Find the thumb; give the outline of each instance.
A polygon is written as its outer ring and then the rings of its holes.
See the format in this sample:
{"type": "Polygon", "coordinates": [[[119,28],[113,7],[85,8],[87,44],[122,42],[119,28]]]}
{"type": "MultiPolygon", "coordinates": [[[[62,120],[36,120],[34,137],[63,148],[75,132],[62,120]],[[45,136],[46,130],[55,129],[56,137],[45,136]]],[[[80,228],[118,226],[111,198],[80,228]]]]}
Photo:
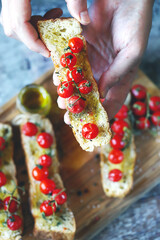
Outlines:
{"type": "Polygon", "coordinates": [[[78,20],[81,24],[86,25],[90,23],[90,20],[87,7],[87,0],[66,0],[68,9],[71,15],[78,20]]]}

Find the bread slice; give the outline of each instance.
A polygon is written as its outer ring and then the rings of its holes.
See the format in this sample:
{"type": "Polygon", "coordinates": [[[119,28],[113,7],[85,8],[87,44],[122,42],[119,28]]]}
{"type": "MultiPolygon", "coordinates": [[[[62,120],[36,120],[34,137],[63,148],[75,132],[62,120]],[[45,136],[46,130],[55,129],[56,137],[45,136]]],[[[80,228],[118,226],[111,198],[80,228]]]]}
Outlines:
{"type": "MultiPolygon", "coordinates": [[[[77,60],[75,67],[80,67],[84,74],[84,78],[90,81],[93,87],[93,89],[90,93],[81,95],[86,99],[86,106],[84,110],[80,113],[76,114],[69,112],[69,116],[73,132],[77,140],[82,148],[87,151],[93,151],[95,147],[106,145],[109,141],[111,136],[111,132],[109,126],[108,116],[101,103],[97,85],[95,80],[94,80],[90,64],[88,60],[87,51],[87,47],[85,39],[81,34],[82,30],[80,24],[76,19],[72,18],[61,19],[41,21],[38,22],[38,29],[42,40],[50,51],[53,62],[54,62],[55,70],[59,79],[61,82],[66,81],[66,74],[68,70],[67,68],[63,68],[60,63],[60,57],[65,53],[70,52],[70,50],[65,50],[68,46],[68,41],[74,37],[78,37],[82,39],[84,44],[83,50],[79,53],[75,53],[77,60]],[[82,126],[87,123],[92,123],[96,124],[99,130],[97,137],[91,140],[85,139],[82,135],[82,126]]],[[[66,107],[67,109],[67,101],[69,100],[66,100],[66,107]]]]}
{"type": "MultiPolygon", "coordinates": [[[[12,129],[10,125],[2,123],[0,123],[0,137],[3,137],[5,140],[5,146],[4,150],[0,149],[0,156],[1,160],[0,171],[2,171],[6,176],[7,180],[6,184],[0,187],[0,199],[3,200],[7,197],[12,195],[10,194],[13,193],[13,196],[20,200],[20,197],[18,191],[16,187],[17,186],[16,173],[16,169],[13,160],[13,150],[12,133],[12,129]]],[[[8,218],[11,214],[7,211],[7,212],[2,209],[0,211],[0,239],[3,240],[18,240],[22,239],[22,235],[21,237],[23,227],[22,225],[18,230],[13,231],[9,229],[6,223],[6,222],[8,218]]],[[[19,206],[18,210],[14,213],[13,214],[18,215],[22,218],[21,207],[19,206]]]]}
{"type": "Polygon", "coordinates": [[[32,176],[32,170],[38,162],[37,161],[39,156],[43,154],[49,154],[52,158],[52,164],[49,168],[49,174],[50,172],[49,178],[53,180],[56,184],[56,188],[64,189],[63,183],[59,174],[59,169],[58,171],[59,163],[57,157],[56,142],[52,126],[49,120],[38,115],[38,117],[33,115],[22,120],[24,121],[21,126],[21,136],[23,148],[25,153],[26,161],[30,183],[30,199],[31,211],[34,218],[35,225],[34,226],[34,235],[39,239],[52,240],[59,240],[61,239],[66,240],[70,240],[74,239],[75,231],[76,228],[75,221],[73,214],[65,202],[61,207],[60,210],[51,216],[44,218],[43,217],[40,211],[40,206],[43,201],[48,200],[49,196],[42,193],[39,188],[40,182],[35,180],[32,176]],[[52,145],[49,149],[43,149],[37,144],[36,139],[37,135],[30,137],[24,135],[22,131],[22,126],[26,122],[30,122],[35,123],[38,127],[38,134],[41,132],[45,132],[50,133],[53,137],[54,141],[52,145]]]}

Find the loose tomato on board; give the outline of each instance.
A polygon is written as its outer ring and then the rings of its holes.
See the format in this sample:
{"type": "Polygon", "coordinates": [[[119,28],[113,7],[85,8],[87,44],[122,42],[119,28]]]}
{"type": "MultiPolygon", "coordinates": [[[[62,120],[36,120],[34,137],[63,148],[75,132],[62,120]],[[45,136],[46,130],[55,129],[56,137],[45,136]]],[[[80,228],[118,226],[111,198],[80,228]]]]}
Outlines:
{"type": "Polygon", "coordinates": [[[40,184],[40,191],[45,194],[52,194],[53,191],[56,187],[55,182],[52,180],[47,178],[43,180],[42,180],[40,184]]]}
{"type": "Polygon", "coordinates": [[[147,118],[143,117],[139,118],[138,120],[136,120],[135,124],[136,122],[136,128],[141,130],[146,129],[148,129],[150,126],[150,122],[147,118]]]}
{"type": "Polygon", "coordinates": [[[44,167],[50,167],[52,163],[52,159],[49,155],[45,154],[43,155],[41,155],[38,160],[39,164],[44,167]]]}
{"type": "Polygon", "coordinates": [[[37,137],[37,141],[40,147],[44,148],[48,148],[51,147],[51,146],[53,142],[53,138],[51,134],[44,132],[40,133],[37,137]]]}
{"type": "Polygon", "coordinates": [[[124,148],[126,144],[124,140],[123,141],[123,136],[118,134],[115,134],[112,138],[110,142],[111,147],[115,149],[119,149],[120,150],[124,148]]]}
{"type": "Polygon", "coordinates": [[[22,220],[20,216],[16,215],[11,215],[7,220],[7,225],[10,230],[15,231],[19,229],[22,225],[22,220]]]}
{"type": "Polygon", "coordinates": [[[72,95],[74,91],[73,84],[72,82],[65,81],[61,83],[60,83],[57,89],[57,92],[59,96],[63,98],[67,98],[71,96],[72,95]]]}
{"type": "Polygon", "coordinates": [[[84,80],[80,82],[78,86],[79,87],[79,91],[83,94],[87,94],[91,92],[93,88],[92,85],[92,83],[87,80],[84,80]]]}
{"type": "Polygon", "coordinates": [[[75,37],[73,38],[71,38],[68,43],[68,45],[73,53],[78,53],[82,51],[83,47],[83,40],[81,38],[75,37]]]}
{"type": "Polygon", "coordinates": [[[116,119],[124,119],[128,117],[128,107],[125,105],[123,105],[119,111],[115,116],[116,119]]]}
{"type": "Polygon", "coordinates": [[[45,213],[45,216],[50,216],[54,213],[52,212],[56,212],[56,204],[52,202],[49,200],[45,200],[40,206],[40,212],[45,213]]]}
{"type": "Polygon", "coordinates": [[[154,96],[150,98],[149,101],[149,107],[152,112],[155,112],[160,110],[160,97],[158,96],[154,96]]]}
{"type": "Polygon", "coordinates": [[[146,109],[146,104],[143,102],[138,101],[136,102],[132,105],[132,111],[134,115],[140,117],[140,116],[144,116],[146,113],[147,107],[146,109]]]}
{"type": "Polygon", "coordinates": [[[116,169],[114,169],[110,171],[108,175],[109,180],[115,182],[117,182],[121,180],[123,175],[121,171],[122,170],[116,169]]]}
{"type": "Polygon", "coordinates": [[[66,74],[67,80],[68,81],[73,81],[74,80],[76,84],[80,83],[84,78],[84,75],[81,68],[75,68],[75,67],[72,69],[67,71],[67,76],[66,74]]]}
{"type": "Polygon", "coordinates": [[[129,124],[124,120],[120,119],[119,120],[115,120],[112,125],[111,128],[114,133],[119,134],[124,134],[126,128],[129,128],[129,124]]]}
{"type": "Polygon", "coordinates": [[[151,119],[152,123],[156,126],[160,126],[160,111],[157,111],[153,113],[151,117],[151,119]]]}
{"type": "Polygon", "coordinates": [[[88,124],[83,125],[82,130],[82,136],[86,139],[92,139],[96,138],[99,132],[99,130],[96,124],[90,123],[86,123],[88,124]]]}
{"type": "Polygon", "coordinates": [[[31,137],[36,135],[38,131],[38,130],[37,126],[33,123],[32,122],[29,122],[25,123],[22,127],[22,133],[27,136],[31,137]]]}
{"type": "Polygon", "coordinates": [[[80,97],[76,95],[74,96],[73,96],[68,99],[67,108],[70,112],[77,114],[83,111],[85,107],[85,101],[80,97]]]}
{"type": "Polygon", "coordinates": [[[63,205],[67,200],[67,195],[65,191],[62,191],[62,189],[54,189],[52,195],[52,196],[57,203],[59,205],[63,205]]]}
{"type": "Polygon", "coordinates": [[[118,164],[122,162],[124,158],[124,156],[123,152],[117,149],[112,149],[109,154],[108,156],[108,160],[112,163],[114,164],[118,164]]]}
{"type": "Polygon", "coordinates": [[[33,167],[32,174],[33,178],[38,181],[42,181],[44,179],[48,178],[49,174],[49,172],[48,168],[44,167],[40,165],[37,165],[34,169],[33,167]]]}
{"type": "Polygon", "coordinates": [[[7,180],[6,176],[1,170],[0,173],[0,187],[4,186],[6,184],[7,180]]]}
{"type": "Polygon", "coordinates": [[[69,67],[67,68],[72,69],[76,63],[77,61],[77,60],[76,56],[72,53],[68,53],[70,52],[63,54],[60,59],[60,62],[63,67],[69,67]]]}
{"type": "Polygon", "coordinates": [[[137,100],[144,100],[146,97],[146,88],[143,86],[139,84],[137,84],[133,86],[131,90],[131,93],[133,97],[137,100]]]}
{"type": "Polygon", "coordinates": [[[3,151],[5,148],[5,139],[2,137],[0,137],[0,151],[3,151]]]}
{"type": "Polygon", "coordinates": [[[16,197],[12,197],[12,198],[11,200],[11,196],[9,196],[5,198],[3,202],[4,202],[4,210],[7,211],[7,210],[11,213],[13,213],[17,211],[19,206],[18,202],[16,197]]]}

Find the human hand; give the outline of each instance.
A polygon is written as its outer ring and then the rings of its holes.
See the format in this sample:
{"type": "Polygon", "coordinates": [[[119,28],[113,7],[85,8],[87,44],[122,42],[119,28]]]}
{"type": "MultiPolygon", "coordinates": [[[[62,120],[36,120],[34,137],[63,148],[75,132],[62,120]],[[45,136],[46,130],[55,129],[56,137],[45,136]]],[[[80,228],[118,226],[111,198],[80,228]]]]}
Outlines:
{"type": "Polygon", "coordinates": [[[46,57],[50,57],[50,53],[41,40],[39,39],[38,34],[36,30],[36,25],[37,21],[46,18],[44,19],[55,18],[59,17],[63,14],[61,9],[53,9],[48,12],[43,16],[45,17],[37,16],[32,16],[31,18],[31,7],[30,0],[2,0],[2,8],[1,12],[0,21],[3,26],[5,34],[10,37],[17,39],[21,41],[31,50],[39,53],[46,57]]]}
{"type": "MultiPolygon", "coordinates": [[[[112,119],[121,107],[124,102],[129,91],[137,69],[146,46],[151,26],[153,0],[134,0],[136,1],[128,0],[96,0],[89,10],[91,23],[86,26],[83,26],[83,33],[88,43],[88,50],[89,58],[94,76],[98,83],[99,89],[101,96],[106,99],[103,104],[109,116],[109,119],[112,119]]],[[[62,99],[58,99],[59,107],[64,106],[62,99]]]]}

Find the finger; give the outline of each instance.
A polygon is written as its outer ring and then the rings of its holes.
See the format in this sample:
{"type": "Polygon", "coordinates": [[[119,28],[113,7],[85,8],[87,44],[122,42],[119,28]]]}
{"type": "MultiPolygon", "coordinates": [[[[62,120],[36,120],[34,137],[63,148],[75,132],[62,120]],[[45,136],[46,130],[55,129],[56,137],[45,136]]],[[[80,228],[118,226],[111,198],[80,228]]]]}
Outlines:
{"type": "Polygon", "coordinates": [[[119,52],[109,67],[102,75],[99,81],[99,89],[101,97],[105,97],[108,90],[123,78],[130,70],[134,68],[134,66],[138,65],[140,61],[140,57],[137,51],[136,53],[132,50],[132,48],[130,45],[130,49],[124,49],[119,52]]]}
{"type": "Polygon", "coordinates": [[[66,109],[65,101],[64,98],[58,97],[57,100],[58,107],[62,109],[66,109]]]}
{"type": "Polygon", "coordinates": [[[87,7],[87,0],[66,0],[68,9],[71,15],[78,20],[81,24],[86,25],[90,23],[90,20],[87,7]]]}
{"type": "Polygon", "coordinates": [[[53,82],[55,86],[58,86],[60,83],[60,81],[55,71],[54,70],[53,77],[53,82]]]}
{"type": "Polygon", "coordinates": [[[54,9],[49,10],[44,16],[45,19],[53,19],[61,17],[63,13],[62,9],[58,8],[54,8],[54,9]]]}
{"type": "Polygon", "coordinates": [[[137,70],[137,68],[133,69],[135,70],[129,72],[124,78],[111,88],[109,90],[107,94],[106,100],[103,104],[103,105],[107,112],[110,121],[120,109],[122,106],[130,90],[131,86],[136,74],[137,70]]]}
{"type": "Polygon", "coordinates": [[[11,27],[10,15],[10,9],[9,5],[10,6],[7,0],[2,0],[2,4],[1,17],[1,24],[2,24],[4,29],[4,33],[9,37],[12,37],[14,35],[11,27]]]}
{"type": "Polygon", "coordinates": [[[68,110],[64,115],[64,121],[67,125],[71,124],[69,117],[68,110]]]}

